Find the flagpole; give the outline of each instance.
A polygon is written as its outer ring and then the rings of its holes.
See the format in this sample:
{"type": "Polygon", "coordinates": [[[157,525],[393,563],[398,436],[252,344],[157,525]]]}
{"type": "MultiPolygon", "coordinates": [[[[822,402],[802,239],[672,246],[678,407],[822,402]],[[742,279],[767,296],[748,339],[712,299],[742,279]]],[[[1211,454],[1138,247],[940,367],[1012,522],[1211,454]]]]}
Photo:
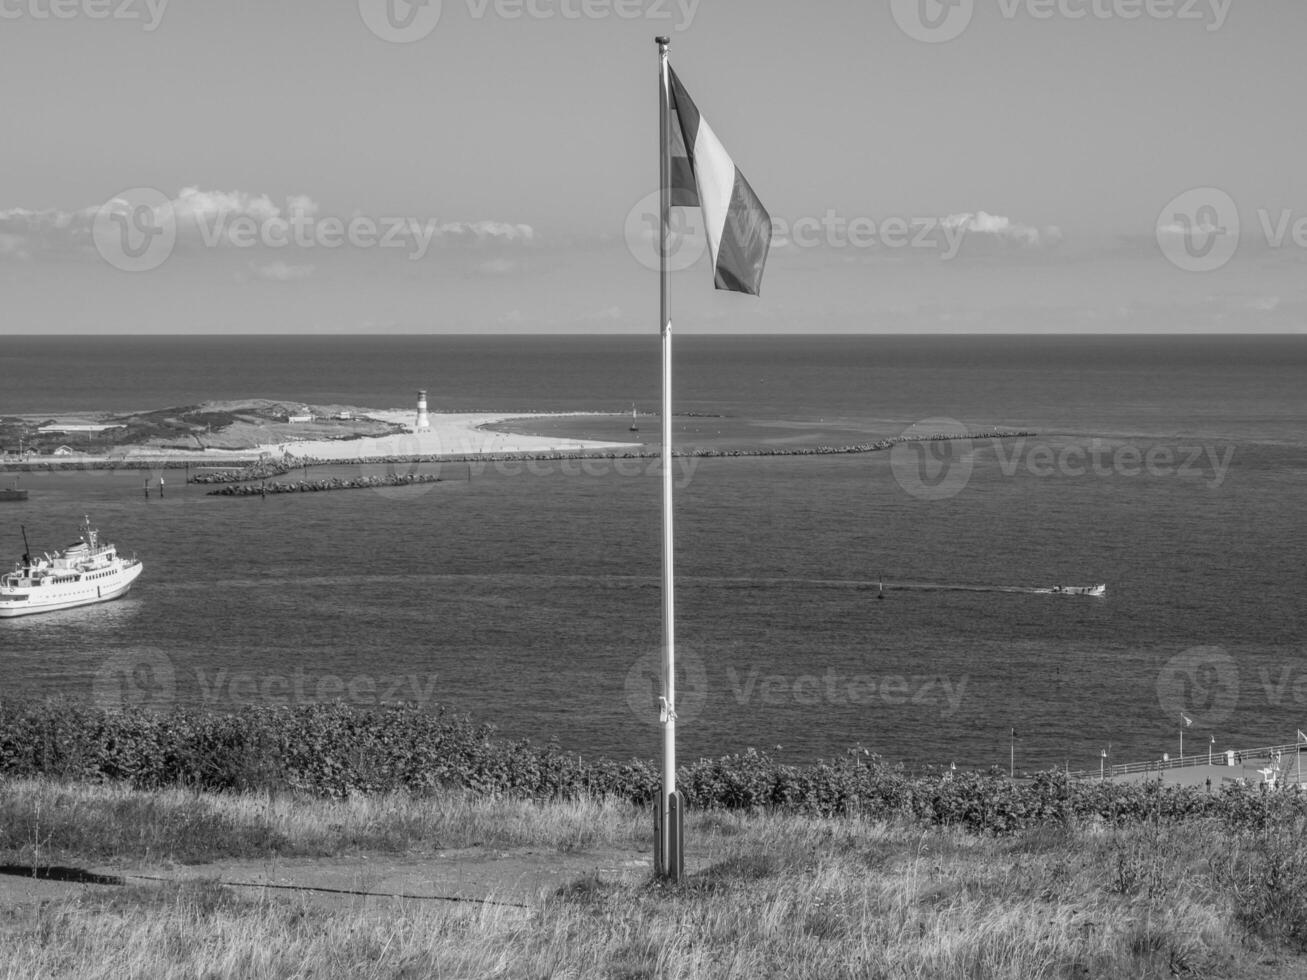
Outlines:
{"type": "Polygon", "coordinates": [[[676,758],[675,747],[675,679],[673,559],[674,555],[672,440],[672,341],[668,299],[667,244],[670,222],[670,89],[668,69],[669,37],[656,37],[659,56],[660,225],[659,248],[660,292],[660,323],[662,366],[662,649],[662,697],[660,720],[663,726],[663,773],[656,847],[656,874],[679,881],[682,871],[681,816],[675,781],[676,758]]]}

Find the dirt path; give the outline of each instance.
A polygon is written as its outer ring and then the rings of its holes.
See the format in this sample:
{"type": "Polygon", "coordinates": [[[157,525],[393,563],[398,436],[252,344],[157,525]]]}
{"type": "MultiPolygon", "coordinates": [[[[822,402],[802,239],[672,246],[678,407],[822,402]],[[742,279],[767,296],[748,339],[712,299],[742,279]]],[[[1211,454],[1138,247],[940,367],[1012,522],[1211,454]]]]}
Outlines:
{"type": "Polygon", "coordinates": [[[41,869],[35,877],[30,867],[0,866],[0,915],[11,923],[44,902],[72,899],[86,891],[135,885],[161,885],[167,882],[200,879],[220,882],[252,897],[264,890],[270,897],[281,896],[334,908],[365,909],[390,907],[396,901],[446,902],[485,901],[528,907],[537,905],[549,894],[565,884],[595,873],[607,879],[645,877],[651,869],[649,853],[630,850],[605,850],[570,853],[527,848],[505,849],[470,847],[416,857],[360,854],[346,857],[234,860],[186,866],[54,867],[41,869]]]}

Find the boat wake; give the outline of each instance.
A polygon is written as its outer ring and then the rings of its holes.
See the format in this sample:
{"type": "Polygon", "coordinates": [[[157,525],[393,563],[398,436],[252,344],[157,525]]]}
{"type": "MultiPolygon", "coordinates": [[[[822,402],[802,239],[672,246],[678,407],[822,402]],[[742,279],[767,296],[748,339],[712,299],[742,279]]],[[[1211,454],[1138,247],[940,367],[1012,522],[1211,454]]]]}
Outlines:
{"type": "Polygon", "coordinates": [[[884,587],[885,591],[946,591],[991,592],[1051,595],[1077,595],[1101,597],[1106,595],[1106,584],[1099,584],[1088,586],[1061,586],[1039,587],[948,583],[904,582],[900,583],[886,583],[884,587]]]}
{"type": "MultiPolygon", "coordinates": [[[[689,586],[750,589],[781,587],[857,590],[880,592],[965,592],[1022,594],[1105,595],[1106,585],[1044,587],[867,579],[838,579],[768,576],[740,576],[684,575],[677,578],[678,583],[689,586]]],[[[549,582],[560,584],[585,584],[593,587],[632,588],[659,587],[661,580],[657,575],[537,573],[396,573],[392,575],[369,575],[370,580],[377,582],[388,580],[442,584],[469,582],[503,585],[509,584],[528,585],[549,582]]],[[[215,586],[222,589],[251,588],[266,589],[271,581],[279,588],[302,588],[312,590],[357,582],[355,576],[302,576],[288,572],[284,575],[269,575],[254,579],[224,579],[215,583],[170,583],[168,589],[175,592],[211,591],[215,586]]]]}

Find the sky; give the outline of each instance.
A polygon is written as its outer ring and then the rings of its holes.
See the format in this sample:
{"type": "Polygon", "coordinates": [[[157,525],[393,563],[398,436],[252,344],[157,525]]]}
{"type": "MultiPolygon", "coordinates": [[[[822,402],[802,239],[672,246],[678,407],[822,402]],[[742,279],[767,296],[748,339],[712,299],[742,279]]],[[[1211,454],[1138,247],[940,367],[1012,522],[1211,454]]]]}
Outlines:
{"type": "Polygon", "coordinates": [[[773,217],[774,238],[759,298],[714,291],[696,210],[674,214],[670,315],[683,332],[1303,332],[1307,309],[1307,134],[1298,109],[1307,84],[1307,7],[1298,0],[856,0],[425,0],[0,0],[0,334],[657,332],[656,197],[658,175],[657,34],[671,37],[671,61],[699,108],[773,217]]]}

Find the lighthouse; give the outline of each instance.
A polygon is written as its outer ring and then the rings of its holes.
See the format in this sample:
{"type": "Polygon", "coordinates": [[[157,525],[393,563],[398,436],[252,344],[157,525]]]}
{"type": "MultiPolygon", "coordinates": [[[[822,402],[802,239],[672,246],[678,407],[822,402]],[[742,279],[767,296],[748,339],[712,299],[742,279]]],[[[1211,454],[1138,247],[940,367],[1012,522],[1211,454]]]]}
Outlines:
{"type": "Polygon", "coordinates": [[[416,430],[425,430],[430,428],[427,403],[426,390],[418,390],[418,396],[417,409],[416,430]]]}

